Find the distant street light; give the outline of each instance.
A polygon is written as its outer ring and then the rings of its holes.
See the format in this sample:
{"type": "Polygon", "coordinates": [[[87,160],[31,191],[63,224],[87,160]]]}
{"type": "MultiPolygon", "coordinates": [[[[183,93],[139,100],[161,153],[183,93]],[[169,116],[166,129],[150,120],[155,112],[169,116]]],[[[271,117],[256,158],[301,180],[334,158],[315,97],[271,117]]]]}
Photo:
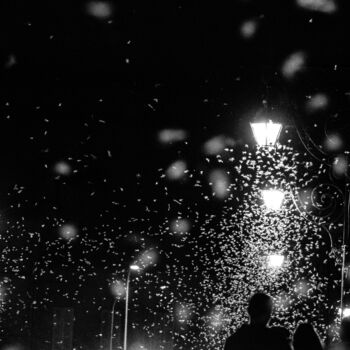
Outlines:
{"type": "Polygon", "coordinates": [[[277,143],[280,133],[282,129],[282,124],[278,123],[274,123],[270,120],[267,122],[250,123],[251,127],[256,143],[260,146],[273,146],[277,143]]]}
{"type": "Polygon", "coordinates": [[[123,349],[126,350],[127,350],[127,335],[128,323],[129,297],[129,289],[130,281],[131,271],[138,271],[141,269],[139,265],[133,264],[134,265],[130,265],[128,272],[127,278],[126,289],[126,293],[125,310],[125,314],[124,333],[124,344],[123,349]]]}
{"type": "Polygon", "coordinates": [[[133,264],[134,265],[130,265],[130,270],[137,271],[141,270],[140,269],[140,266],[133,264]]]}
{"type": "MultiPolygon", "coordinates": [[[[130,265],[128,270],[126,283],[125,302],[125,313],[124,334],[124,344],[123,349],[126,350],[127,348],[127,337],[128,319],[129,291],[130,279],[132,270],[133,271],[138,272],[136,271],[140,271],[141,267],[139,265],[133,264],[131,265],[130,265]]],[[[114,316],[114,312],[117,299],[118,298],[115,298],[113,303],[112,310],[111,324],[110,335],[110,350],[113,350],[113,338],[114,316]]]]}
{"type": "Polygon", "coordinates": [[[268,256],[267,263],[268,267],[271,268],[276,269],[281,268],[284,262],[284,256],[280,254],[272,254],[268,256]]]}
{"type": "Polygon", "coordinates": [[[284,198],[284,194],[282,191],[273,189],[268,189],[270,190],[263,190],[262,193],[263,200],[266,207],[271,210],[279,210],[281,207],[284,198]]]}

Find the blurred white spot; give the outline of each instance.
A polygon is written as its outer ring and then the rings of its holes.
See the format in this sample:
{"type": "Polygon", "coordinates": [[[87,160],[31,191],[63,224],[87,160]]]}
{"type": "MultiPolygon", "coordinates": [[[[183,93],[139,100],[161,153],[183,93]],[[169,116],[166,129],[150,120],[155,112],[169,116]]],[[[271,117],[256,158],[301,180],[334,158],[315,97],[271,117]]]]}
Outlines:
{"type": "Polygon", "coordinates": [[[24,350],[24,347],[22,345],[18,344],[14,344],[12,345],[5,345],[5,346],[0,349],[2,350],[24,350]]]}
{"type": "Polygon", "coordinates": [[[5,63],[5,68],[8,69],[14,66],[17,62],[16,56],[12,54],[10,55],[9,55],[6,62],[5,63]]]}
{"type": "Polygon", "coordinates": [[[0,310],[2,309],[2,305],[3,305],[5,301],[6,291],[4,284],[3,284],[1,280],[0,285],[0,310]]]}
{"type": "Polygon", "coordinates": [[[327,136],[325,140],[325,146],[326,150],[331,151],[338,151],[342,148],[344,143],[343,142],[342,138],[337,134],[331,134],[327,136]]]}
{"type": "Polygon", "coordinates": [[[310,289],[308,283],[306,281],[302,280],[296,282],[295,287],[294,289],[297,294],[301,296],[307,296],[309,289],[310,289]]]}
{"type": "Polygon", "coordinates": [[[166,144],[170,144],[176,142],[184,141],[187,137],[187,133],[185,130],[179,129],[165,129],[158,132],[158,139],[160,143],[166,144]]]}
{"type": "Polygon", "coordinates": [[[124,283],[122,281],[116,280],[112,283],[111,287],[111,291],[112,295],[113,295],[117,298],[121,298],[125,296],[125,292],[126,292],[124,283]]]}
{"type": "Polygon", "coordinates": [[[168,179],[173,180],[178,180],[184,177],[187,166],[186,162],[182,160],[178,160],[171,164],[166,171],[166,175],[168,179]]]}
{"type": "Polygon", "coordinates": [[[276,297],[275,304],[277,308],[286,309],[291,305],[291,300],[289,296],[285,293],[281,293],[277,298],[276,297]]]}
{"type": "Polygon", "coordinates": [[[284,62],[282,66],[282,73],[285,78],[290,79],[292,78],[299,72],[304,68],[306,57],[304,53],[302,52],[297,52],[292,54],[284,61],[284,62]]]}
{"type": "Polygon", "coordinates": [[[63,238],[67,240],[70,240],[75,238],[78,232],[77,227],[71,224],[63,224],[59,229],[59,235],[63,238]]]}
{"type": "Polygon", "coordinates": [[[189,305],[185,303],[181,303],[176,306],[175,313],[176,318],[179,323],[187,323],[188,319],[189,321],[192,315],[192,311],[190,305],[189,305]]]}
{"type": "Polygon", "coordinates": [[[306,104],[306,108],[308,112],[316,112],[320,110],[324,109],[328,106],[329,102],[329,101],[328,97],[324,94],[323,93],[319,93],[312,96],[311,97],[306,104]]]}
{"type": "Polygon", "coordinates": [[[101,1],[91,1],[87,3],[86,8],[87,13],[97,18],[101,19],[105,19],[109,18],[112,14],[113,11],[112,6],[109,2],[101,1]]]}
{"type": "Polygon", "coordinates": [[[233,146],[234,142],[232,139],[228,138],[223,135],[219,135],[219,136],[214,137],[205,142],[203,146],[204,152],[205,154],[210,155],[216,155],[222,153],[227,146],[233,146]]]}
{"type": "Polygon", "coordinates": [[[243,22],[240,28],[240,32],[242,36],[243,37],[247,39],[252,38],[255,34],[258,26],[257,21],[253,20],[248,20],[244,22],[243,22]]]}
{"type": "Polygon", "coordinates": [[[190,221],[187,219],[179,218],[171,221],[170,226],[170,230],[178,234],[181,234],[189,232],[191,225],[190,221]]]}
{"type": "Polygon", "coordinates": [[[229,192],[228,191],[230,183],[229,182],[229,178],[225,171],[223,170],[218,169],[211,171],[211,172],[209,176],[209,180],[212,187],[213,192],[215,196],[221,199],[222,199],[228,196],[229,192]]]}
{"type": "Polygon", "coordinates": [[[60,161],[54,165],[54,172],[59,175],[67,176],[71,174],[72,170],[70,164],[64,161],[60,161]]]}
{"type": "Polygon", "coordinates": [[[325,13],[332,13],[336,11],[337,10],[337,6],[334,0],[297,0],[297,4],[301,7],[314,11],[319,11],[325,13]]]}
{"type": "Polygon", "coordinates": [[[342,155],[337,157],[336,157],[332,165],[332,168],[335,174],[339,176],[342,176],[346,174],[348,169],[348,161],[346,157],[342,155]]]}
{"type": "Polygon", "coordinates": [[[137,258],[134,263],[134,265],[136,265],[140,267],[140,269],[146,268],[157,263],[158,257],[158,256],[157,252],[153,249],[148,249],[141,253],[137,258]]]}
{"type": "Polygon", "coordinates": [[[145,347],[142,343],[138,342],[136,342],[132,344],[131,343],[130,350],[148,350],[146,346],[145,347]]]}
{"type": "Polygon", "coordinates": [[[210,326],[216,329],[217,328],[219,328],[224,325],[223,324],[225,320],[223,313],[220,307],[215,307],[209,312],[208,316],[209,326],[210,326]]]}

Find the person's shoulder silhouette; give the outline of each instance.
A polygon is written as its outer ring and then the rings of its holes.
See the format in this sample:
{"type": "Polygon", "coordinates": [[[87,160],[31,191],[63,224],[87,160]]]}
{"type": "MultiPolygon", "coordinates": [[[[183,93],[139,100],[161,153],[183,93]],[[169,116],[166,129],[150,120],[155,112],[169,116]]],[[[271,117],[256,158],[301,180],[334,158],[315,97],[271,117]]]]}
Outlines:
{"type": "Polygon", "coordinates": [[[322,350],[323,348],[322,344],[319,337],[317,333],[313,327],[310,323],[300,323],[297,327],[294,333],[293,340],[293,344],[294,350],[322,350]]]}
{"type": "Polygon", "coordinates": [[[271,317],[273,306],[272,298],[264,293],[255,293],[249,301],[248,312],[250,320],[249,324],[245,324],[238,329],[234,334],[227,338],[225,345],[225,350],[286,350],[290,350],[289,339],[289,331],[282,327],[266,327],[271,317]]]}

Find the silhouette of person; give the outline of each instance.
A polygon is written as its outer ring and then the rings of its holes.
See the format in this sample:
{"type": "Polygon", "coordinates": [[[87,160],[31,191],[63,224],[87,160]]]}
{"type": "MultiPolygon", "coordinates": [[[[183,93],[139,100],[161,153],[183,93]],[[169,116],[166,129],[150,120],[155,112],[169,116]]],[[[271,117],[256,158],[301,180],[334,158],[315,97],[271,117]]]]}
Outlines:
{"type": "Polygon", "coordinates": [[[250,320],[249,324],[244,324],[232,335],[227,338],[225,345],[224,350],[291,350],[291,346],[289,336],[289,331],[283,327],[269,327],[267,326],[272,314],[273,306],[273,302],[271,297],[264,293],[256,293],[249,299],[248,312],[250,320]]]}
{"type": "Polygon", "coordinates": [[[297,327],[294,333],[293,338],[293,344],[294,350],[322,350],[323,348],[322,344],[318,335],[313,327],[310,323],[300,323],[297,327]]]}

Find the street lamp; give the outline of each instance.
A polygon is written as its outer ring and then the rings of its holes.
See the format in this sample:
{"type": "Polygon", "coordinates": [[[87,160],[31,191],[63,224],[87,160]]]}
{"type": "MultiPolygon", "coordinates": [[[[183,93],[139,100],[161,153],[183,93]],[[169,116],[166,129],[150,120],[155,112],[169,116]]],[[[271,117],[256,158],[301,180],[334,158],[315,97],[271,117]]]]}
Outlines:
{"type": "MultiPolygon", "coordinates": [[[[129,266],[128,270],[126,283],[125,298],[125,310],[124,331],[124,342],[123,349],[126,350],[127,348],[127,337],[128,321],[129,299],[129,291],[131,272],[135,272],[140,271],[141,267],[139,265],[133,264],[129,266]]],[[[111,324],[110,337],[110,350],[113,350],[113,338],[114,316],[114,312],[117,299],[118,298],[115,298],[113,303],[112,310],[111,324]]]]}
{"type": "MultiPolygon", "coordinates": [[[[343,220],[342,255],[341,284],[340,313],[341,319],[345,313],[344,304],[345,274],[346,253],[347,245],[349,244],[350,214],[350,178],[347,173],[348,167],[348,155],[344,156],[338,157],[332,167],[336,175],[345,175],[346,183],[343,191],[336,185],[334,186],[339,189],[343,196],[343,209],[344,213],[343,220]]],[[[263,146],[272,146],[276,144],[282,129],[282,124],[274,123],[270,120],[267,122],[258,122],[250,123],[254,137],[258,145],[263,146]]],[[[293,120],[298,136],[305,149],[315,160],[320,161],[327,155],[322,148],[316,145],[296,117],[294,117],[293,120]]],[[[268,208],[273,201],[271,195],[265,192],[266,199],[265,203],[268,208]]]]}
{"type": "Polygon", "coordinates": [[[277,143],[280,133],[282,129],[282,124],[278,123],[273,123],[270,119],[268,122],[264,121],[265,122],[258,122],[250,123],[251,128],[255,139],[257,144],[260,146],[273,146],[277,143]]]}
{"type": "Polygon", "coordinates": [[[268,189],[270,190],[264,190],[262,191],[262,195],[266,208],[272,210],[279,210],[281,207],[284,198],[284,194],[282,191],[273,189],[268,189]]]}
{"type": "Polygon", "coordinates": [[[271,268],[276,269],[281,268],[284,262],[284,256],[280,254],[272,254],[268,256],[267,263],[268,267],[271,268]]]}
{"type": "Polygon", "coordinates": [[[339,314],[341,315],[341,318],[345,318],[350,317],[350,308],[348,307],[346,307],[343,309],[340,308],[339,310],[339,314]]]}

